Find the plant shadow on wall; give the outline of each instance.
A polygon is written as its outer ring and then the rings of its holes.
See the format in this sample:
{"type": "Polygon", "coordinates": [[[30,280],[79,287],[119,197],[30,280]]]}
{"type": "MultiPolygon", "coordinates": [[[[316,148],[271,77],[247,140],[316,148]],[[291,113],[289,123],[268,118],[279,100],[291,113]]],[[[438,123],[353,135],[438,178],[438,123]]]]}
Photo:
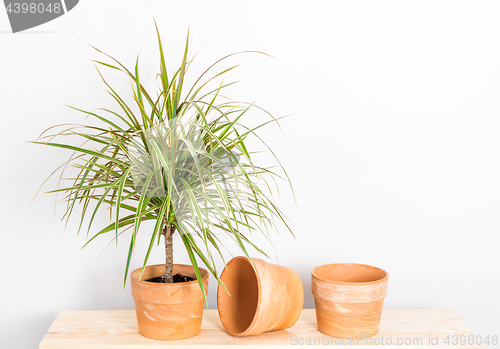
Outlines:
{"type": "MultiPolygon", "coordinates": [[[[70,159],[59,167],[62,177],[69,164],[77,168],[76,175],[67,179],[69,184],[51,191],[63,194],[66,210],[62,220],[69,220],[77,211],[76,205],[81,206],[79,229],[86,230],[88,240],[85,245],[103,235],[110,235],[118,244],[118,238],[127,232],[130,236],[124,281],[125,286],[138,232],[143,221],[156,221],[142,267],[131,273],[132,292],[135,299],[140,333],[149,337],[161,339],[177,339],[196,334],[199,330],[208,281],[208,272],[198,265],[197,256],[225,290],[217,271],[214,257],[218,256],[224,260],[221,248],[226,248],[215,232],[223,231],[234,241],[251,263],[247,246],[266,256],[262,249],[250,241],[253,233],[261,233],[271,240],[271,233],[278,221],[283,222],[290,233],[289,222],[273,201],[272,191],[277,190],[276,179],[290,180],[277,159],[274,168],[258,166],[246,142],[253,137],[260,141],[256,130],[279,120],[251,103],[236,102],[221,94],[236,82],[224,83],[223,76],[237,66],[220,69],[220,62],[238,53],[227,55],[207,68],[192,86],[185,86],[185,79],[193,60],[188,57],[189,32],[180,67],[172,72],[168,71],[158,28],[155,23],[159,50],[160,68],[157,78],[159,91],[154,95],[141,84],[138,57],[134,69],[128,69],[117,60],[93,47],[109,61],[94,61],[108,93],[117,105],[117,111],[102,107],[91,111],[73,108],[94,120],[95,124],[68,124],[48,128],[34,143],[66,149],[72,152],[70,159]],[[141,327],[148,319],[139,317],[141,302],[152,303],[151,299],[144,299],[145,289],[161,292],[166,287],[172,287],[187,294],[190,302],[196,303],[190,316],[200,322],[182,334],[171,333],[167,336],[141,327]],[[132,82],[132,104],[107,82],[99,68],[123,72],[132,82]],[[173,263],[173,234],[179,234],[192,265],[178,265],[173,263]],[[97,211],[108,207],[112,219],[110,224],[89,236],[97,211]],[[165,265],[146,266],[154,245],[159,247],[163,239],[166,259],[165,265]],[[244,120],[252,108],[267,114],[268,120],[255,126],[249,126],[244,120]],[[73,146],[75,137],[81,141],[81,146],[73,146]]],[[[171,301],[179,303],[181,298],[171,301]]]]}

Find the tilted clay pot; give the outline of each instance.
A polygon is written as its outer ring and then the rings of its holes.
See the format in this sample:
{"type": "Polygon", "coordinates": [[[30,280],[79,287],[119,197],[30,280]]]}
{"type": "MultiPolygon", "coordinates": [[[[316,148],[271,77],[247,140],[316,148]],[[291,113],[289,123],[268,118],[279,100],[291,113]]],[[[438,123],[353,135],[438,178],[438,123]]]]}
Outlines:
{"type": "MultiPolygon", "coordinates": [[[[144,281],[151,278],[163,276],[165,272],[165,264],[147,266],[140,280],[141,268],[134,270],[131,274],[131,289],[135,304],[139,333],[146,337],[161,340],[174,340],[187,338],[197,335],[201,330],[204,302],[203,295],[192,266],[175,264],[173,270],[174,274],[178,273],[195,278],[195,281],[176,283],[156,283],[144,281]]],[[[208,289],[208,272],[200,267],[200,272],[206,293],[208,289]]]]}
{"type": "Polygon", "coordinates": [[[323,333],[335,337],[346,338],[358,336],[370,337],[378,333],[384,299],[387,293],[388,279],[388,273],[382,269],[367,265],[359,264],[330,264],[315,268],[312,272],[312,292],[314,296],[318,329],[323,333]]]}
{"type": "Polygon", "coordinates": [[[288,328],[295,324],[300,316],[303,305],[304,295],[302,283],[298,275],[293,269],[269,263],[257,258],[252,258],[253,266],[246,257],[236,257],[227,263],[220,278],[230,293],[230,296],[219,284],[217,301],[219,316],[223,325],[230,334],[237,336],[246,336],[257,335],[267,331],[280,330],[288,328]]]}

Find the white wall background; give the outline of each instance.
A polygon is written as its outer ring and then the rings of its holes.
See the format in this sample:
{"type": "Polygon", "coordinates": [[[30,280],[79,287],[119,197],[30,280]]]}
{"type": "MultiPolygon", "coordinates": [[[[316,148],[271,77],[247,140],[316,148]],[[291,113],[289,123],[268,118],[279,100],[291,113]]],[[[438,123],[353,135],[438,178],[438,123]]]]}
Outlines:
{"type": "MultiPolygon", "coordinates": [[[[166,44],[168,60],[176,67],[188,25],[191,29],[192,53],[208,43],[197,58],[200,69],[225,54],[240,50],[260,50],[277,57],[242,56],[233,61],[244,63],[232,76],[245,80],[234,93],[249,101],[253,100],[277,115],[294,114],[282,123],[284,137],[275,126],[261,133],[276,151],[294,181],[298,210],[289,195],[284,195],[280,206],[293,221],[296,239],[286,234],[274,240],[280,263],[298,270],[306,289],[306,308],[315,306],[310,291],[310,270],[317,265],[335,262],[360,262],[382,267],[390,272],[390,292],[386,301],[386,308],[455,308],[477,335],[500,334],[499,269],[500,179],[500,2],[412,1],[221,2],[149,0],[166,44]]],[[[22,144],[53,124],[82,121],[82,116],[63,106],[67,104],[89,109],[114,105],[98,87],[104,87],[89,59],[102,58],[69,31],[131,65],[141,49],[143,78],[151,84],[158,65],[151,11],[145,1],[83,0],[74,10],[54,21],[22,33],[11,35],[6,13],[0,8],[0,52],[1,180],[2,186],[0,256],[1,276],[0,347],[5,348],[35,348],[60,310],[133,309],[129,287],[122,297],[122,280],[128,243],[125,238],[99,256],[109,239],[103,238],[81,251],[85,236],[75,237],[76,221],[64,229],[61,206],[54,217],[54,197],[44,193],[28,206],[39,185],[69,154],[65,152],[22,144]]],[[[189,261],[178,239],[175,262],[189,261]]],[[[132,267],[140,266],[146,247],[138,247],[132,267]]],[[[152,264],[164,261],[161,247],[152,255],[152,264]]],[[[209,302],[215,308],[215,281],[211,279],[209,302]]],[[[146,225],[138,244],[143,246],[150,233],[146,225]]]]}

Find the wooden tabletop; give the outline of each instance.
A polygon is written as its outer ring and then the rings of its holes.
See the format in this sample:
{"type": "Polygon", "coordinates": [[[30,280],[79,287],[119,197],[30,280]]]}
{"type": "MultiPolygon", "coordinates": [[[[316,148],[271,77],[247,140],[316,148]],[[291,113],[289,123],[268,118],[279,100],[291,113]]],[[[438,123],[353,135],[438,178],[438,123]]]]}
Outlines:
{"type": "Polygon", "coordinates": [[[332,338],[321,333],[317,329],[314,309],[305,309],[297,323],[287,330],[270,332],[251,337],[235,337],[228,334],[221,324],[216,310],[205,310],[201,333],[189,339],[174,341],[159,341],[146,338],[138,334],[134,310],[112,311],[62,311],[58,315],[40,344],[40,349],[140,349],[153,347],[160,348],[180,348],[184,349],[210,347],[214,348],[222,346],[226,349],[235,348],[241,345],[255,345],[259,348],[314,347],[324,347],[328,345],[375,345],[385,347],[416,345],[420,347],[445,348],[469,348],[480,349],[481,345],[467,345],[467,339],[472,343],[473,334],[454,310],[404,309],[384,309],[379,334],[374,337],[360,339],[359,342],[332,338]],[[466,339],[466,345],[459,344],[466,339]]]}

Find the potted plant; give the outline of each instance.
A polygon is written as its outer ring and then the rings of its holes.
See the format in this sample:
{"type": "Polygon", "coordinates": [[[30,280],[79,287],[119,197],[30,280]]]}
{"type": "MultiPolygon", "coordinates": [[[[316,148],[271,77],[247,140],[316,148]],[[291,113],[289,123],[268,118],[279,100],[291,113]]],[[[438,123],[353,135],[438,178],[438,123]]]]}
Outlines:
{"type": "Polygon", "coordinates": [[[280,164],[272,170],[254,163],[254,155],[247,144],[259,128],[278,121],[270,115],[266,122],[250,126],[243,121],[251,109],[258,109],[253,104],[236,102],[222,95],[234,82],[221,82],[222,78],[236,66],[216,70],[229,55],[210,66],[188,88],[186,80],[192,61],[188,57],[189,32],[179,68],[172,72],[168,72],[161,39],[156,26],[159,53],[158,92],[153,95],[140,81],[138,57],[134,69],[128,69],[116,59],[98,50],[108,61],[95,61],[97,69],[117,109],[102,108],[91,111],[73,108],[83,113],[95,122],[78,125],[68,124],[61,130],[49,135],[47,129],[34,143],[66,149],[73,153],[63,168],[70,164],[78,170],[69,185],[50,191],[65,194],[66,210],[63,220],[75,215],[77,204],[81,206],[80,228],[87,226],[87,237],[94,224],[95,212],[108,205],[113,221],[89,237],[85,245],[100,237],[111,234],[116,242],[126,233],[130,233],[128,255],[125,268],[124,287],[126,282],[136,241],[142,222],[152,220],[155,224],[142,266],[131,273],[132,294],[135,300],[139,332],[144,336],[157,339],[180,339],[196,335],[200,330],[209,273],[213,275],[221,287],[227,290],[219,277],[215,266],[214,255],[223,256],[221,249],[223,244],[216,234],[217,230],[228,235],[251,262],[247,248],[266,254],[251,241],[249,233],[260,232],[267,235],[270,227],[280,220],[289,229],[286,218],[272,200],[269,181],[278,177],[290,181],[280,164]],[[105,79],[99,68],[122,72],[130,79],[133,87],[131,93],[132,104],[105,79]],[[181,265],[173,263],[173,237],[176,233],[180,236],[192,265],[181,265]],[[164,236],[165,264],[148,266],[148,260],[153,247],[159,245],[164,236]],[[200,268],[197,257],[208,270],[200,268]],[[75,145],[74,139],[81,140],[81,145],[75,145]]]}

